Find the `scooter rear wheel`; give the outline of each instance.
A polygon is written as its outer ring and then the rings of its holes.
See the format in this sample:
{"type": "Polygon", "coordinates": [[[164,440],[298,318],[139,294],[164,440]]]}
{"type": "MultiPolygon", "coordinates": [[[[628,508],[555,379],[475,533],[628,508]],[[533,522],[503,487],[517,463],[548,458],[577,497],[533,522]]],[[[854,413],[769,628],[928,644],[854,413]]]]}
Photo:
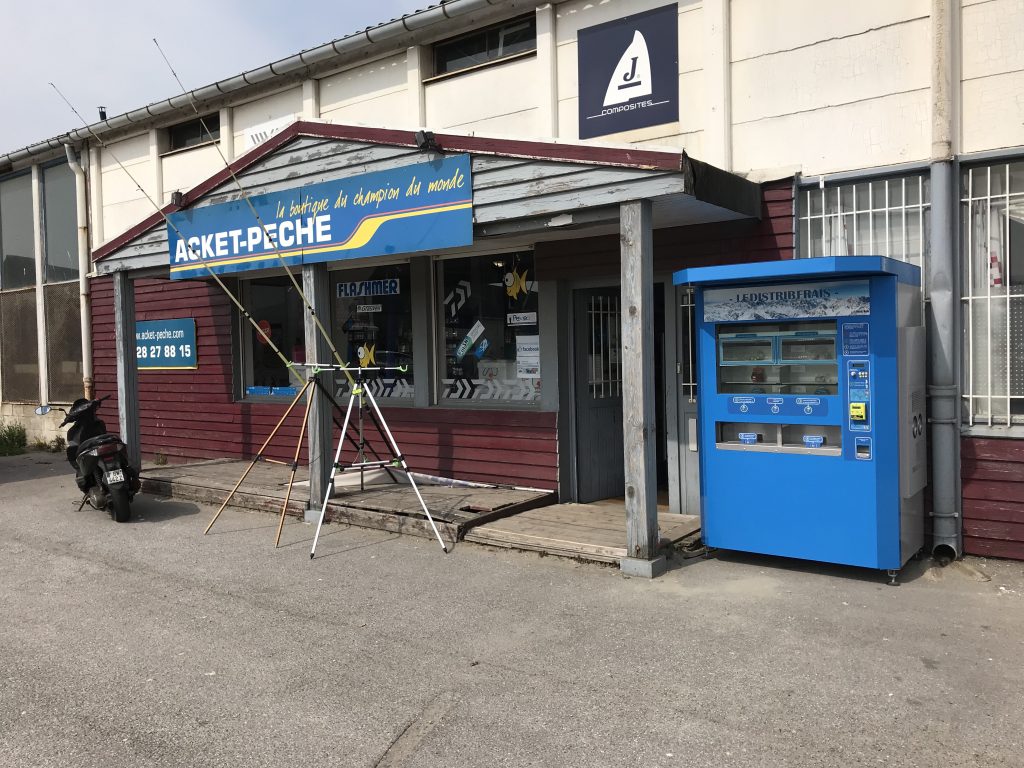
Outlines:
{"type": "Polygon", "coordinates": [[[129,522],[131,515],[131,510],[129,497],[127,487],[123,486],[118,488],[110,490],[110,503],[114,520],[119,523],[129,522]]]}

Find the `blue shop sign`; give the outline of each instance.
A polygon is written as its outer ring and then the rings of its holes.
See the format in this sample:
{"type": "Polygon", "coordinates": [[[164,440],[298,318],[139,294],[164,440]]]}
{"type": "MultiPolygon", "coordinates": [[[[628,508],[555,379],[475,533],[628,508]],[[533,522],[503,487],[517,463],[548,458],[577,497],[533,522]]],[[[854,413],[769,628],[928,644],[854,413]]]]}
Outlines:
{"type": "Polygon", "coordinates": [[[137,367],[141,370],[193,370],[197,368],[196,328],[194,318],[166,319],[150,321],[137,321],[135,325],[137,367]]]}
{"type": "Polygon", "coordinates": [[[222,273],[422,251],[470,245],[472,241],[472,188],[470,156],[460,155],[252,197],[221,204],[175,212],[168,216],[170,276],[175,279],[207,277],[211,272],[222,273]]]}

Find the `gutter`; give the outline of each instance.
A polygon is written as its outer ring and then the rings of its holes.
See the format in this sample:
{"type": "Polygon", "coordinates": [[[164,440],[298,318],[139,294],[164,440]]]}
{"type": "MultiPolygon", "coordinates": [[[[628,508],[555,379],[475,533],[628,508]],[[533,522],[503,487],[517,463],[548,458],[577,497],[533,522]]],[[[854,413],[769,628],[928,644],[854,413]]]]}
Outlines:
{"type": "Polygon", "coordinates": [[[76,207],[80,305],[81,344],[83,371],[83,392],[86,399],[93,399],[93,365],[91,339],[91,325],[90,302],[88,274],[91,268],[90,254],[88,238],[88,223],[85,173],[76,156],[75,152],[70,144],[63,144],[69,166],[75,176],[76,207]]]}
{"type": "Polygon", "coordinates": [[[191,114],[193,102],[200,107],[206,102],[259,85],[265,85],[308,70],[336,58],[368,53],[385,42],[474,12],[501,5],[514,4],[516,0],[443,0],[438,4],[406,15],[257,68],[208,85],[90,125],[0,156],[0,173],[14,164],[51,151],[69,143],[75,144],[114,131],[148,123],[156,119],[187,111],[191,114]]]}

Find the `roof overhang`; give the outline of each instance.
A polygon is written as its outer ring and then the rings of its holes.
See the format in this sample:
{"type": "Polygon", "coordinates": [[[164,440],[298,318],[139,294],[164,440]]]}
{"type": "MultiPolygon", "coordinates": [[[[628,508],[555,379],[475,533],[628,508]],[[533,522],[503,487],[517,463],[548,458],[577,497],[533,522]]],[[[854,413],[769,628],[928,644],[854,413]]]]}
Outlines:
{"type": "MultiPolygon", "coordinates": [[[[474,158],[473,193],[474,199],[474,240],[514,239],[541,240],[590,235],[617,230],[620,203],[641,199],[652,200],[656,228],[760,217],[761,204],[760,185],[688,157],[684,151],[613,148],[590,144],[530,141],[439,133],[435,138],[445,154],[467,154],[474,158]]],[[[415,132],[298,121],[184,193],[179,204],[168,204],[93,252],[99,273],[128,269],[151,269],[168,263],[166,250],[160,255],[158,241],[167,215],[186,208],[213,204],[242,194],[237,184],[249,195],[266,192],[266,173],[260,170],[280,153],[290,152],[296,164],[325,154],[325,139],[352,156],[376,152],[392,164],[419,162],[432,156],[419,150],[415,132]],[[142,240],[150,243],[148,249],[137,247],[142,240]]],[[[340,160],[294,182],[295,187],[355,173],[340,160]]]]}

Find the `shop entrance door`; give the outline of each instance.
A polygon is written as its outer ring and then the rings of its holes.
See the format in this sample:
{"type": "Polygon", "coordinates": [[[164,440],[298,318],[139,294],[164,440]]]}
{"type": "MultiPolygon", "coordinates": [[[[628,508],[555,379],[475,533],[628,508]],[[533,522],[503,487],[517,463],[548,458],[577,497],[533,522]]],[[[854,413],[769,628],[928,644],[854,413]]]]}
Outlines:
{"type": "Polygon", "coordinates": [[[577,503],[585,503],[624,495],[622,411],[621,316],[619,287],[583,289],[574,291],[576,426],[577,503]]]}
{"type": "MultiPolygon", "coordinates": [[[[623,364],[621,357],[621,327],[620,290],[618,286],[574,290],[575,445],[576,463],[576,501],[580,503],[624,497],[624,454],[622,426],[622,398],[623,364]]],[[[667,475],[664,389],[663,385],[664,303],[661,290],[655,290],[654,337],[656,461],[659,490],[665,487],[667,475]]],[[[642,361],[634,361],[631,365],[640,365],[642,361]]]]}

